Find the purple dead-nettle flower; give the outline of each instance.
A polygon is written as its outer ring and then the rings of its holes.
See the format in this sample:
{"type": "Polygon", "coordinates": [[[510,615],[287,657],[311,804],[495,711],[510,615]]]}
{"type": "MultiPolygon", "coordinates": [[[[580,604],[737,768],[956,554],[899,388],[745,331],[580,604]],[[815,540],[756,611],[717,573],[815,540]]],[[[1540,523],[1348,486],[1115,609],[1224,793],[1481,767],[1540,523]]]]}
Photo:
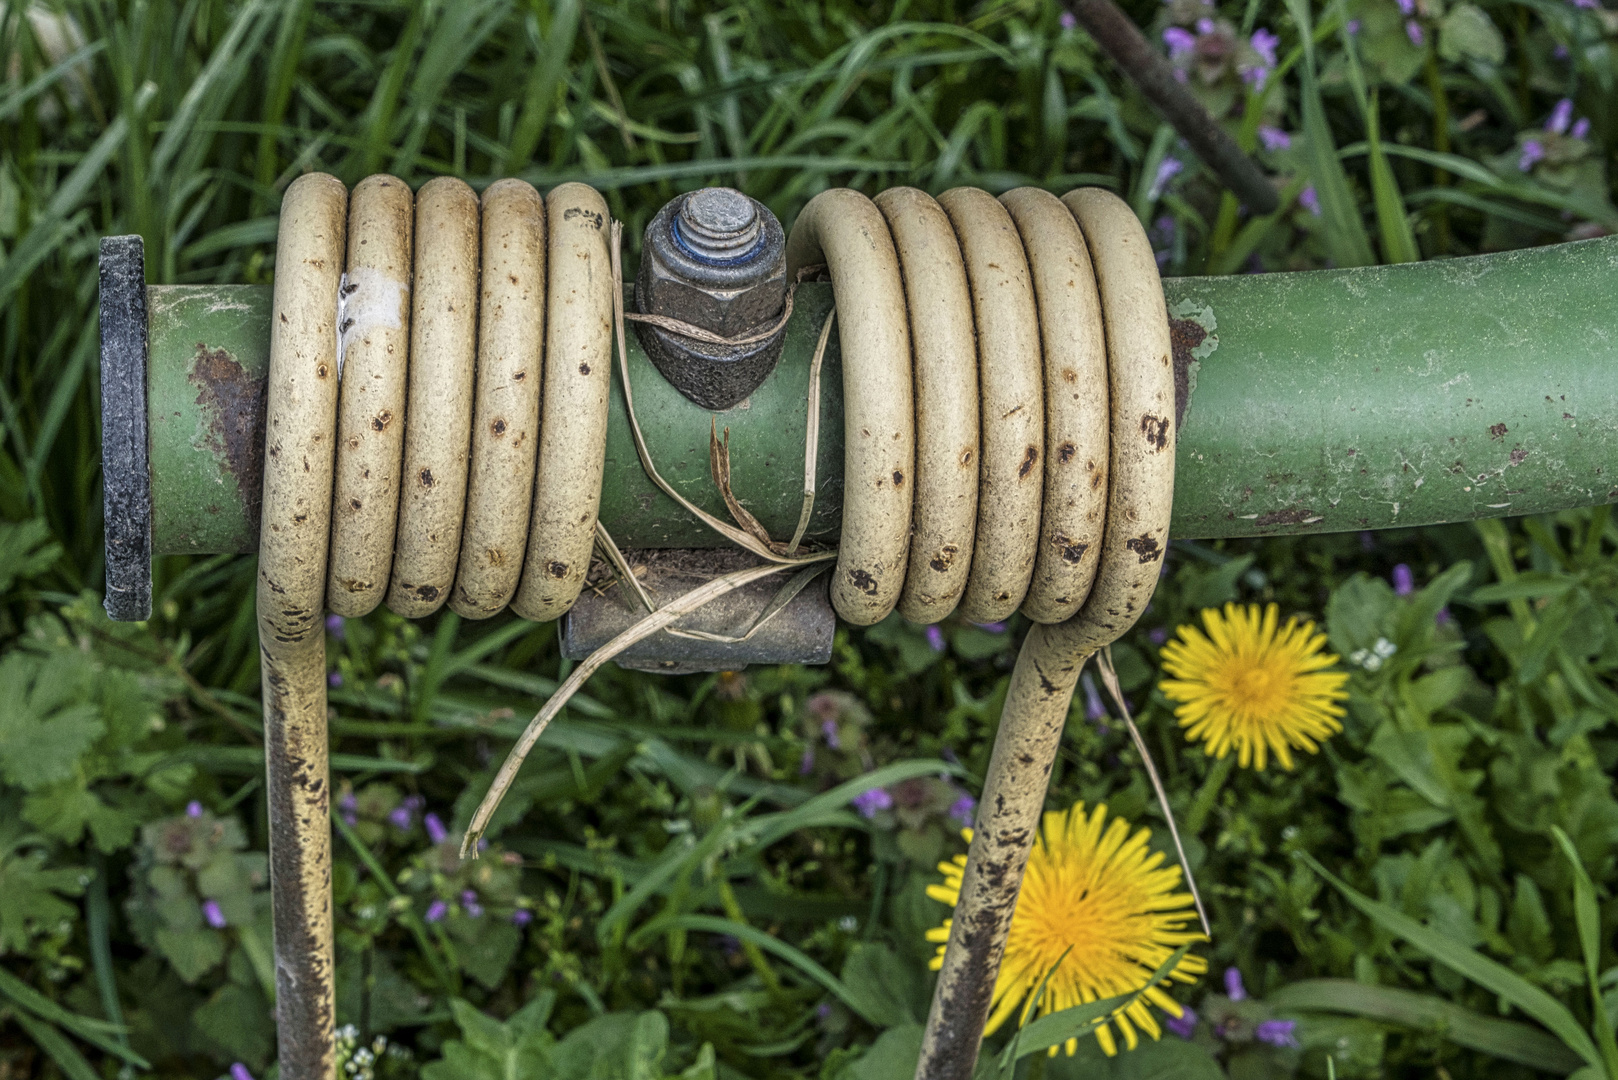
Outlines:
{"type": "Polygon", "coordinates": [[[884,788],[878,787],[867,790],[853,798],[852,804],[860,814],[868,819],[874,818],[878,812],[892,807],[893,801],[891,794],[884,788]]]}
{"type": "Polygon", "coordinates": [[[1170,181],[1184,170],[1184,164],[1174,157],[1165,157],[1159,165],[1148,193],[1148,198],[1155,201],[1160,198],[1170,181]]]}
{"type": "Polygon", "coordinates": [[[511,915],[510,920],[514,925],[520,928],[525,927],[532,922],[533,917],[533,913],[526,909],[518,909],[511,915]]]}
{"type": "Polygon", "coordinates": [[[1304,188],[1298,197],[1299,204],[1315,216],[1321,216],[1322,212],[1317,191],[1312,184],[1304,188]]]}
{"type": "Polygon", "coordinates": [[[1416,12],[1414,0],[1397,0],[1398,5],[1401,12],[1407,18],[1414,16],[1416,12]]]}
{"type": "Polygon", "coordinates": [[[413,814],[408,802],[397,807],[389,813],[388,818],[389,822],[400,830],[409,830],[414,824],[413,814]]]}
{"type": "Polygon", "coordinates": [[[1577,120],[1572,126],[1570,133],[1572,138],[1582,140],[1588,137],[1591,126],[1591,121],[1586,117],[1577,120]]]}
{"type": "Polygon", "coordinates": [[[227,925],[227,920],[216,900],[208,899],[202,905],[202,910],[206,923],[214,929],[224,929],[227,925]]]}
{"type": "Polygon", "coordinates": [[[1068,11],[1063,11],[1059,17],[1059,24],[1064,31],[1070,31],[1076,28],[1077,24],[1077,20],[1075,15],[1068,11]]]}
{"type": "Polygon", "coordinates": [[[346,631],[345,626],[346,621],[344,617],[334,614],[329,614],[325,620],[325,626],[328,632],[339,641],[344,640],[346,631]]]}
{"type": "Polygon", "coordinates": [[[1528,172],[1540,161],[1544,159],[1545,153],[1543,144],[1538,139],[1529,139],[1523,143],[1518,163],[1519,171],[1528,172]]]}
{"type": "Polygon", "coordinates": [[[806,776],[812,771],[815,761],[814,746],[807,746],[800,761],[799,772],[799,776],[806,776]]]}
{"type": "Polygon", "coordinates": [[[1400,563],[1393,568],[1391,576],[1395,594],[1402,597],[1411,595],[1415,590],[1413,573],[1408,564],[1400,563]]]}
{"type": "Polygon", "coordinates": [[[435,900],[428,908],[425,914],[426,922],[435,923],[442,921],[448,914],[448,904],[442,900],[435,900]]]}
{"type": "Polygon", "coordinates": [[[1552,58],[1559,61],[1564,61],[1570,58],[1570,52],[1566,45],[1559,43],[1552,48],[1552,58]]]}
{"type": "Polygon", "coordinates": [[[1291,136],[1282,129],[1262,124],[1258,129],[1258,136],[1265,149],[1272,152],[1291,148],[1292,144],[1291,136]]]}
{"type": "Polygon", "coordinates": [[[204,809],[200,801],[192,800],[186,807],[185,812],[188,818],[197,819],[203,817],[204,809]]]}
{"type": "Polygon", "coordinates": [[[1424,45],[1425,37],[1425,32],[1419,23],[1413,19],[1405,21],[1405,30],[1408,38],[1412,44],[1419,47],[1424,45]]]}
{"type": "Polygon", "coordinates": [[[468,916],[474,918],[481,917],[483,913],[483,908],[479,902],[479,897],[475,890],[467,889],[462,892],[460,897],[463,910],[468,916]]]}
{"type": "Polygon", "coordinates": [[[1198,35],[1206,35],[1214,33],[1217,27],[1215,22],[1212,18],[1204,17],[1197,20],[1196,27],[1198,35]]]}
{"type": "Polygon", "coordinates": [[[1353,19],[1348,22],[1346,26],[1347,32],[1352,36],[1357,36],[1361,30],[1361,21],[1357,19],[1353,19]]]}
{"type": "Polygon", "coordinates": [[[929,645],[934,652],[943,652],[946,646],[944,635],[939,625],[934,624],[926,627],[925,633],[929,645]]]}
{"type": "Polygon", "coordinates": [[[1224,976],[1224,982],[1228,998],[1233,1001],[1241,1001],[1246,999],[1247,995],[1241,973],[1238,968],[1233,966],[1226,969],[1224,976]]]}
{"type": "Polygon", "coordinates": [[[949,807],[948,816],[962,827],[970,826],[975,812],[976,800],[972,795],[964,793],[949,807]]]}
{"type": "Polygon", "coordinates": [[[1199,1017],[1189,1005],[1182,1007],[1182,1014],[1178,1017],[1166,1016],[1164,1020],[1164,1026],[1181,1038],[1189,1040],[1193,1036],[1199,1017]]]}
{"type": "Polygon", "coordinates": [[[1600,6],[1599,0],[1569,0],[1575,8],[1590,10],[1598,10],[1600,6]]]}
{"type": "Polygon", "coordinates": [[[1164,30],[1162,36],[1165,44],[1168,49],[1170,59],[1177,59],[1194,51],[1196,42],[1195,37],[1190,31],[1178,26],[1170,26],[1164,30]]]}
{"type": "Polygon", "coordinates": [[[1544,130],[1557,134],[1562,134],[1566,133],[1572,121],[1573,113],[1573,103],[1571,99],[1564,97],[1558,101],[1544,126],[1544,130]]]}
{"type": "Polygon", "coordinates": [[[1260,1041],[1279,1048],[1298,1048],[1300,1045],[1294,1033],[1296,1022],[1292,1020],[1267,1020],[1259,1023],[1255,1030],[1255,1037],[1260,1041]]]}
{"type": "Polygon", "coordinates": [[[840,749],[840,735],[836,721],[831,719],[825,719],[821,725],[822,734],[828,746],[832,749],[840,749]]]}
{"type": "Polygon", "coordinates": [[[1148,632],[1148,639],[1153,645],[1161,646],[1165,644],[1169,636],[1169,631],[1167,627],[1158,626],[1148,632]]]}
{"type": "Polygon", "coordinates": [[[1278,64],[1277,49],[1280,43],[1279,36],[1261,27],[1250,36],[1250,45],[1259,55],[1268,68],[1275,68],[1278,64]]]}
{"type": "Polygon", "coordinates": [[[448,837],[448,831],[436,813],[428,813],[423,820],[430,842],[435,845],[443,843],[448,837]]]}
{"type": "Polygon", "coordinates": [[[1106,709],[1090,673],[1086,672],[1081,678],[1081,683],[1084,691],[1086,707],[1086,718],[1092,722],[1099,722],[1105,720],[1107,716],[1106,709]]]}
{"type": "Polygon", "coordinates": [[[980,623],[976,625],[981,629],[987,632],[995,634],[1003,633],[1006,629],[1007,624],[1003,621],[998,622],[980,623]]]}
{"type": "Polygon", "coordinates": [[[358,823],[357,805],[357,798],[353,792],[347,792],[340,798],[338,806],[342,819],[348,826],[353,827],[358,823]]]}
{"type": "Polygon", "coordinates": [[[330,687],[336,688],[343,686],[343,677],[338,671],[333,671],[328,674],[328,683],[330,687]]]}
{"type": "Polygon", "coordinates": [[[1440,608],[1435,615],[1435,623],[1440,626],[1448,625],[1454,620],[1446,604],[1446,606],[1440,608]]]}
{"type": "Polygon", "coordinates": [[[232,1063],[229,1073],[231,1080],[254,1080],[251,1073],[246,1065],[240,1062],[232,1063]]]}
{"type": "Polygon", "coordinates": [[[831,1018],[833,1011],[832,1006],[828,1003],[822,1003],[815,1009],[815,1014],[817,1018],[824,1021],[831,1018]]]}

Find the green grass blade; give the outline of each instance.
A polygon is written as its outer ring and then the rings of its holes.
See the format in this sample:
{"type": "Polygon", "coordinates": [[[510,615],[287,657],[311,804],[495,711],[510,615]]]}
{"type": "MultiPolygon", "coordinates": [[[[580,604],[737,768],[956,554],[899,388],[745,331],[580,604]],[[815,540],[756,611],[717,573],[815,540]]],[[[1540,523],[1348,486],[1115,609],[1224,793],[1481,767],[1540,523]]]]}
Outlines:
{"type": "Polygon", "coordinates": [[[1318,199],[1324,224],[1327,250],[1335,265],[1340,268],[1372,265],[1376,261],[1348,179],[1338,158],[1318,86],[1311,14],[1308,0],[1285,0],[1303,42],[1304,52],[1300,83],[1300,98],[1308,171],[1318,199]]]}
{"type": "Polygon", "coordinates": [[[792,945],[749,925],[730,919],[714,916],[688,914],[663,917],[652,920],[636,931],[628,941],[632,947],[671,930],[685,930],[727,935],[771,953],[794,967],[834,995],[855,1013],[869,1020],[867,1003],[849,990],[845,984],[820,964],[792,945]]]}
{"type": "Polygon", "coordinates": [[[1392,1023],[1441,1036],[1458,1045],[1505,1060],[1566,1075],[1582,1067],[1582,1060],[1554,1037],[1539,1028],[1518,1022],[1482,1015],[1439,997],[1394,987],[1365,984],[1346,979],[1315,979],[1287,985],[1270,994],[1265,1001],[1275,1009],[1343,1013],[1392,1023]]]}
{"type": "Polygon", "coordinates": [[[1602,1067],[1602,1059],[1591,1039],[1568,1009],[1548,994],[1500,964],[1424,925],[1394,908],[1363,895],[1328,871],[1310,855],[1300,852],[1297,856],[1337,889],[1351,904],[1378,925],[1408,942],[1438,962],[1498,995],[1541,1023],[1584,1061],[1598,1069],[1602,1067]]]}
{"type": "Polygon", "coordinates": [[[77,1048],[55,1028],[24,1012],[19,1012],[14,1016],[32,1040],[42,1049],[70,1080],[101,1080],[77,1048]]]}
{"type": "Polygon", "coordinates": [[[538,44],[538,54],[534,59],[522,106],[501,171],[505,175],[513,175],[532,160],[544,130],[551,120],[556,104],[556,89],[564,74],[580,25],[582,10],[580,0],[559,0],[551,7],[549,28],[541,41],[537,19],[531,15],[528,22],[529,34],[538,44]]]}
{"type": "Polygon", "coordinates": [[[1560,826],[1552,826],[1553,835],[1572,868],[1575,890],[1575,916],[1592,1002],[1593,1028],[1611,1080],[1618,1080],[1618,1044],[1612,1027],[1606,1020],[1607,1015],[1602,995],[1599,964],[1602,947],[1600,936],[1601,914],[1594,886],[1570,837],[1560,826]]]}
{"type": "Polygon", "coordinates": [[[8,971],[0,967],[0,995],[12,1002],[18,1009],[12,1014],[20,1019],[25,1014],[30,1014],[47,1025],[54,1034],[56,1027],[65,1028],[81,1039],[142,1069],[150,1069],[150,1065],[145,1059],[119,1042],[117,1036],[124,1028],[108,1022],[94,1020],[71,1012],[51,1001],[8,971]]]}
{"type": "Polygon", "coordinates": [[[1366,128],[1373,201],[1377,217],[1384,262],[1399,263],[1420,261],[1420,253],[1408,220],[1408,214],[1395,176],[1384,152],[1379,133],[1378,94],[1372,91],[1366,116],[1366,128]]]}

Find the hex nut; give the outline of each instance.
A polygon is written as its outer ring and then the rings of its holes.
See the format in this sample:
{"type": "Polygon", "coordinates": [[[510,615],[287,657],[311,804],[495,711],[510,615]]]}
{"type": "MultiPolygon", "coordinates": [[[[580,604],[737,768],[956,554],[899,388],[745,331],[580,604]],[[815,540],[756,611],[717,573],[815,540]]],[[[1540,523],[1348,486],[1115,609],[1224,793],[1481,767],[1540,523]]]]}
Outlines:
{"type": "MultiPolygon", "coordinates": [[[[786,295],[785,235],[779,221],[760,203],[730,189],[703,189],[672,200],[648,223],[636,288],[636,305],[641,312],[671,317],[726,337],[739,337],[767,327],[781,315],[786,295]]],[[[784,329],[766,340],[745,345],[715,345],[644,323],[634,324],[644,350],[666,379],[694,402],[708,409],[723,410],[743,400],[766,379],[778,360],[784,340],[784,329]]]]}

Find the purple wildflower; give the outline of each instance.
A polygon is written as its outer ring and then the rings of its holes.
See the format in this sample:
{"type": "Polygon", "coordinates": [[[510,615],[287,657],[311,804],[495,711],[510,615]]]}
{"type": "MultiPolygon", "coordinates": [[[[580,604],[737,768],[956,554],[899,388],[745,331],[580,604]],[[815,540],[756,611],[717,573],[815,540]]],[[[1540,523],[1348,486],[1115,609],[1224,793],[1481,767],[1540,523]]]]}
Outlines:
{"type": "Polygon", "coordinates": [[[232,1080],[254,1080],[247,1066],[239,1061],[230,1065],[229,1074],[232,1080]]]}
{"type": "Polygon", "coordinates": [[[1361,30],[1361,21],[1357,19],[1353,19],[1348,22],[1346,26],[1348,33],[1352,36],[1357,36],[1361,30]]]}
{"type": "Polygon", "coordinates": [[[1303,189],[1298,198],[1299,203],[1314,216],[1321,216],[1322,210],[1317,192],[1312,184],[1303,189]]]}
{"type": "Polygon", "coordinates": [[[413,825],[414,821],[412,811],[407,802],[397,807],[388,814],[388,821],[400,830],[409,830],[413,825]]]}
{"type": "Polygon", "coordinates": [[[1262,58],[1267,68],[1275,68],[1278,63],[1277,49],[1280,42],[1279,36],[1261,27],[1250,36],[1250,45],[1262,58]]]}
{"type": "Polygon", "coordinates": [[[1272,152],[1291,148],[1292,140],[1289,134],[1283,130],[1272,126],[1263,125],[1258,128],[1259,138],[1265,149],[1272,152]]]}
{"type": "Polygon", "coordinates": [[[358,823],[357,806],[357,798],[351,790],[346,793],[339,799],[338,806],[343,821],[352,828],[358,823]]]}
{"type": "Polygon", "coordinates": [[[479,901],[479,897],[475,890],[467,889],[462,892],[460,897],[463,910],[469,917],[476,918],[481,917],[484,911],[479,901]]]}
{"type": "Polygon", "coordinates": [[[964,793],[951,805],[948,811],[948,816],[963,827],[969,826],[975,813],[976,801],[972,795],[964,793]]]}
{"type": "Polygon", "coordinates": [[[1082,676],[1081,681],[1085,696],[1086,708],[1086,718],[1092,722],[1100,722],[1105,720],[1107,716],[1107,711],[1090,674],[1087,672],[1082,676]]]}
{"type": "Polygon", "coordinates": [[[344,617],[334,614],[329,614],[325,620],[326,631],[339,641],[344,640],[346,633],[345,625],[346,621],[344,617]]]}
{"type": "Polygon", "coordinates": [[[1577,120],[1572,126],[1570,133],[1572,138],[1583,140],[1589,135],[1591,124],[1589,118],[1585,117],[1577,120]]]}
{"type": "Polygon", "coordinates": [[[1600,7],[1599,0],[1571,0],[1572,5],[1576,8],[1588,10],[1598,10],[1600,7]]]}
{"type": "Polygon", "coordinates": [[[861,793],[852,800],[852,804],[862,816],[868,819],[874,818],[877,812],[891,808],[893,804],[892,796],[885,788],[877,787],[861,793]]]}
{"type": "Polygon", "coordinates": [[[1224,976],[1224,982],[1228,998],[1233,1001],[1242,1001],[1248,997],[1239,969],[1233,966],[1226,969],[1224,976]]]}
{"type": "Polygon", "coordinates": [[[997,622],[982,623],[976,624],[978,628],[990,633],[996,634],[1003,633],[1006,629],[1007,624],[1002,620],[997,622]]]}
{"type": "Polygon", "coordinates": [[[1405,30],[1408,38],[1412,44],[1418,47],[1423,46],[1425,39],[1425,34],[1423,29],[1419,23],[1413,19],[1405,21],[1405,30]]]}
{"type": "Polygon", "coordinates": [[[1166,627],[1161,626],[1151,629],[1148,633],[1148,640],[1153,644],[1157,646],[1161,646],[1165,644],[1169,636],[1169,632],[1166,627]]]}
{"type": "Polygon", "coordinates": [[[1369,552],[1375,550],[1376,544],[1375,534],[1370,531],[1362,531],[1359,535],[1360,544],[1362,551],[1369,552]]]}
{"type": "Polygon", "coordinates": [[[1077,24],[1077,19],[1070,11],[1063,11],[1059,17],[1059,24],[1063,30],[1070,31],[1076,28],[1077,24]]]}
{"type": "Polygon", "coordinates": [[[936,652],[943,652],[946,647],[945,639],[941,628],[937,624],[926,626],[926,638],[931,649],[936,652]]]}
{"type": "Polygon", "coordinates": [[[821,1020],[827,1020],[832,1016],[833,1012],[832,1006],[828,1003],[821,1003],[815,1010],[816,1017],[821,1020]]]}
{"type": "Polygon", "coordinates": [[[428,908],[425,914],[425,918],[428,923],[436,923],[441,921],[448,915],[448,904],[442,900],[435,900],[428,908]]]}
{"type": "Polygon", "coordinates": [[[532,912],[526,909],[519,909],[514,911],[510,918],[511,923],[520,928],[525,927],[532,922],[533,916],[532,912]]]}
{"type": "Polygon", "coordinates": [[[1415,590],[1413,572],[1407,564],[1400,563],[1393,568],[1391,576],[1395,594],[1402,597],[1411,595],[1415,590]]]}
{"type": "Polygon", "coordinates": [[[1435,617],[1435,623],[1440,626],[1448,625],[1454,620],[1446,604],[1446,606],[1440,608],[1435,617]]]}
{"type": "Polygon", "coordinates": [[[813,746],[806,746],[800,762],[799,771],[799,776],[807,776],[812,771],[815,760],[815,755],[813,746]]]}
{"type": "Polygon", "coordinates": [[[1196,28],[1199,35],[1206,35],[1214,33],[1216,29],[1216,24],[1212,18],[1204,17],[1198,20],[1196,24],[1196,28]]]}
{"type": "Polygon", "coordinates": [[[1529,139],[1523,143],[1518,163],[1519,171],[1528,172],[1540,161],[1546,156],[1543,145],[1538,139],[1529,139]]]}
{"type": "Polygon", "coordinates": [[[430,813],[425,816],[424,823],[430,842],[435,845],[443,843],[448,837],[448,831],[436,813],[430,813]]]}
{"type": "Polygon", "coordinates": [[[1242,80],[1256,91],[1262,91],[1267,81],[1270,69],[1262,65],[1248,66],[1239,69],[1242,80]]]}
{"type": "Polygon", "coordinates": [[[1562,134],[1566,132],[1571,124],[1573,113],[1573,103],[1571,99],[1564,97],[1558,101],[1544,126],[1544,130],[1557,134],[1562,134]]]}
{"type": "Polygon", "coordinates": [[[328,674],[328,682],[329,686],[334,688],[341,687],[344,681],[342,676],[338,671],[333,671],[328,674]]]}
{"type": "Polygon", "coordinates": [[[1408,18],[1415,14],[1415,5],[1414,0],[1397,0],[1399,8],[1402,14],[1408,18]]]}
{"type": "Polygon", "coordinates": [[[1198,1021],[1198,1016],[1190,1006],[1182,1006],[1182,1012],[1179,1017],[1165,1016],[1164,1026],[1181,1038],[1188,1040],[1192,1038],[1198,1021]]]}
{"type": "Polygon", "coordinates": [[[1559,43],[1553,47],[1552,54],[1553,59],[1564,61],[1570,58],[1570,52],[1566,45],[1559,43]]]}
{"type": "Polygon", "coordinates": [[[227,925],[227,921],[219,905],[216,900],[208,899],[202,905],[202,911],[207,924],[214,929],[224,929],[227,925]]]}
{"type": "Polygon", "coordinates": [[[1177,59],[1194,51],[1195,47],[1195,36],[1189,31],[1179,26],[1170,26],[1164,30],[1162,36],[1165,44],[1168,49],[1170,59],[1177,59]]]}
{"type": "Polygon", "coordinates": [[[840,735],[836,720],[827,719],[822,722],[822,734],[828,746],[835,750],[840,749],[840,735]]]}
{"type": "Polygon", "coordinates": [[[186,807],[185,812],[187,817],[194,819],[198,819],[202,817],[204,809],[200,801],[192,800],[186,807]]]}
{"type": "Polygon", "coordinates": [[[1298,1048],[1300,1045],[1294,1034],[1296,1022],[1292,1020],[1269,1020],[1258,1023],[1254,1036],[1260,1041],[1279,1048],[1298,1048]]]}
{"type": "Polygon", "coordinates": [[[1155,176],[1148,193],[1148,200],[1155,200],[1159,198],[1170,181],[1184,169],[1183,163],[1174,157],[1165,157],[1158,166],[1155,176]]]}

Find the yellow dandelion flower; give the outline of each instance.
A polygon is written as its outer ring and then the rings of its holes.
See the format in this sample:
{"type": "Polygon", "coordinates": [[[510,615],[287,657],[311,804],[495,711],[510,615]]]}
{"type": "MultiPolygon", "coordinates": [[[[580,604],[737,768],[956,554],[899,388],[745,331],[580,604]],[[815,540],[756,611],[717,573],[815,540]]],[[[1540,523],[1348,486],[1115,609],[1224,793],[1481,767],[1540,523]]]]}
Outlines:
{"type": "MultiPolygon", "coordinates": [[[[1110,997],[1135,994],[1148,984],[1153,973],[1183,944],[1206,940],[1202,932],[1186,928],[1197,921],[1191,895],[1178,891],[1182,871],[1148,848],[1149,829],[1141,828],[1131,835],[1129,823],[1116,817],[1107,825],[1104,803],[1087,816],[1082,801],[1069,810],[1048,812],[1028,862],[995,987],[985,1034],[992,1034],[1023,1004],[1019,1023],[1026,1023],[1035,1007],[1034,993],[1044,984],[1036,1009],[1039,1016],[1110,997]]],[[[1137,1030],[1159,1039],[1161,1028],[1147,1005],[1148,1000],[1176,1019],[1184,1009],[1156,985],[1095,1028],[1096,1037],[1106,1055],[1117,1054],[1114,1025],[1129,1050],[1138,1044],[1137,1030]]],[[[964,855],[938,865],[945,882],[927,888],[927,896],[954,907],[959,900],[966,860],[964,855]]],[[[1207,970],[1206,959],[1186,953],[1175,966],[1170,978],[1189,984],[1207,970]]],[[[927,940],[941,943],[931,968],[939,969],[952,920],[946,919],[941,927],[927,931],[927,940]]],[[[1076,1052],[1077,1038],[1066,1042],[1067,1054],[1076,1052]]]]}
{"type": "Polygon", "coordinates": [[[1194,626],[1180,626],[1177,638],[1162,649],[1163,668],[1172,678],[1160,683],[1166,698],[1181,703],[1174,711],[1189,740],[1206,740],[1206,754],[1223,759],[1234,746],[1240,766],[1263,770],[1271,751],[1284,769],[1292,769],[1294,748],[1315,753],[1326,738],[1342,730],[1345,673],[1325,670],[1338,662],[1337,656],[1322,651],[1327,639],[1311,623],[1292,618],[1278,630],[1278,607],[1272,602],[1261,613],[1258,606],[1225,605],[1224,611],[1205,609],[1201,614],[1206,633],[1194,626]]]}

